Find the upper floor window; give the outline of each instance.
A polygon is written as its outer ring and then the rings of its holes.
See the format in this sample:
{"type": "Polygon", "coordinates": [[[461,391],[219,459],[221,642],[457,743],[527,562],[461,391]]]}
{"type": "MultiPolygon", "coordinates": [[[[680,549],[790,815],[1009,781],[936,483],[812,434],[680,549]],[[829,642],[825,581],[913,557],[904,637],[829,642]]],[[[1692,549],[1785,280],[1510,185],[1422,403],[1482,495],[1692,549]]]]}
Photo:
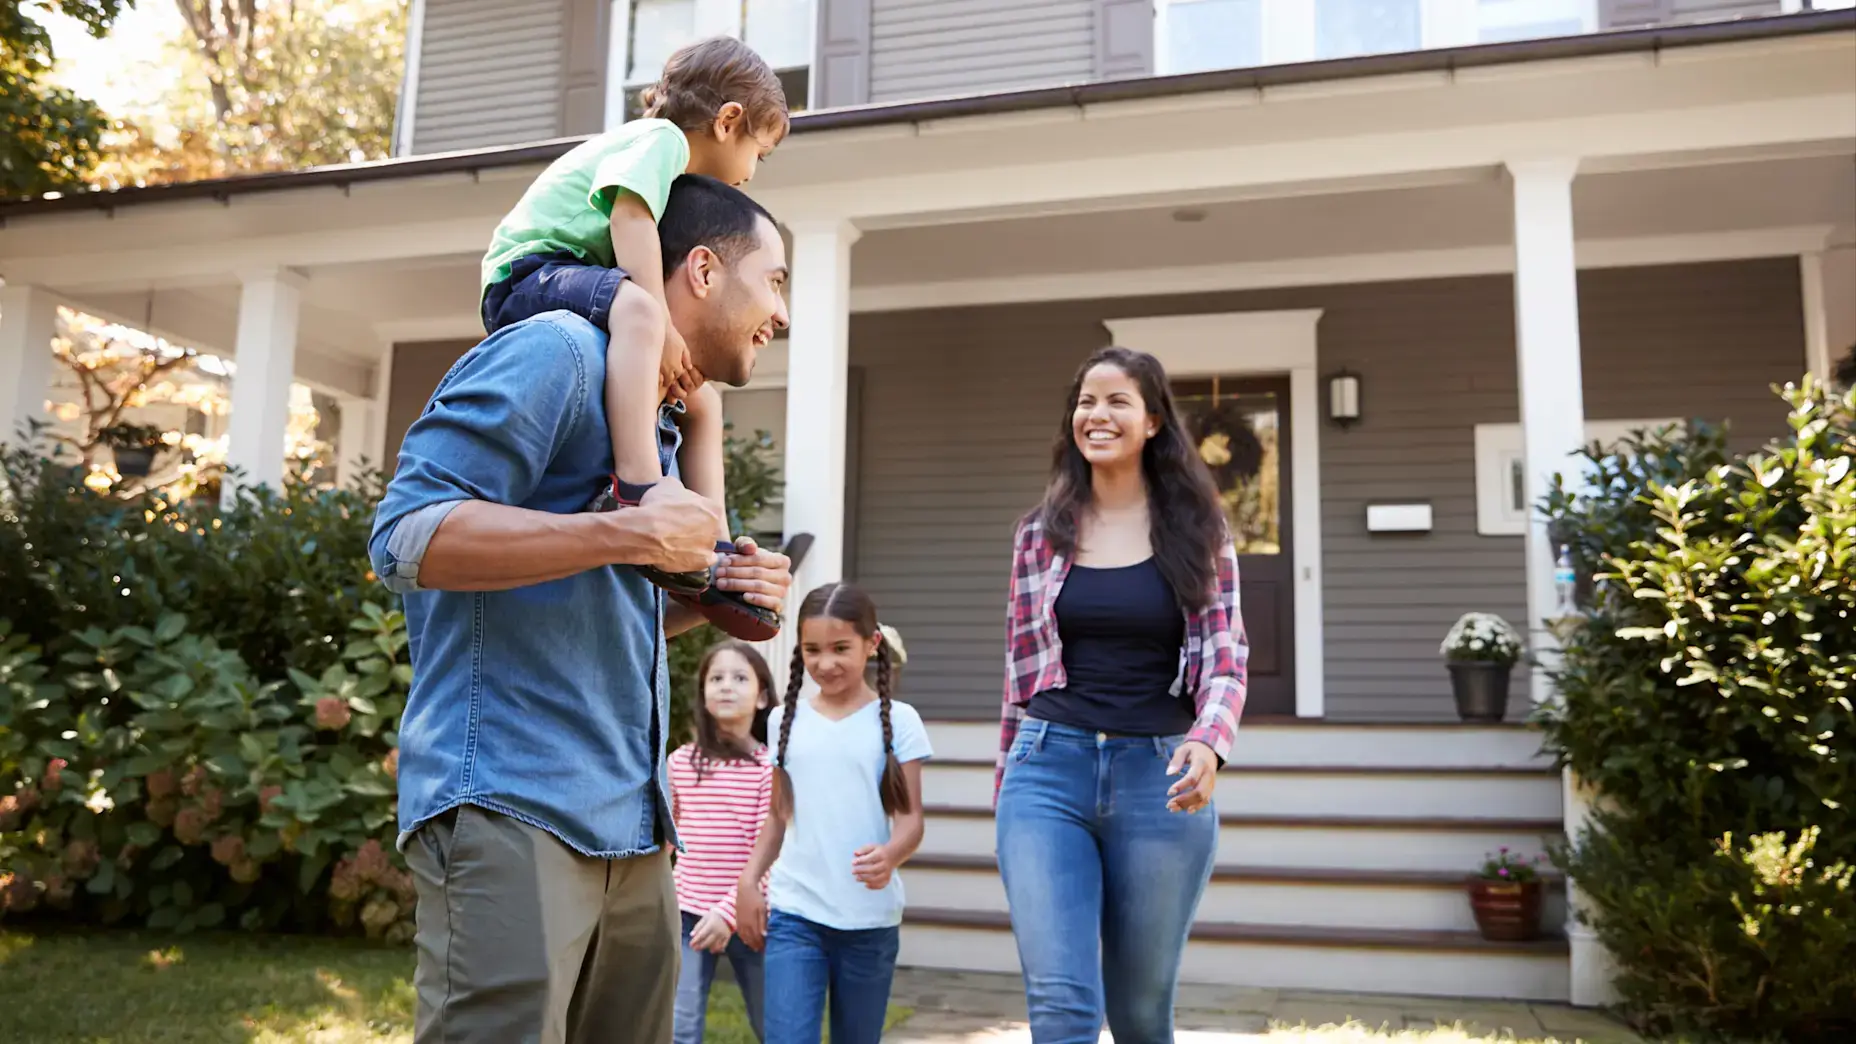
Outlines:
{"type": "Polygon", "coordinates": [[[1580,34],[1597,28],[1597,0],[1156,0],[1156,55],[1159,74],[1174,74],[1379,54],[1506,40],[1580,34]]]}
{"type": "Polygon", "coordinates": [[[724,33],[744,40],[767,60],[779,74],[791,111],[801,111],[807,106],[814,37],[814,0],[616,0],[615,12],[624,16],[615,23],[624,27],[624,33],[614,33],[613,67],[622,69],[623,118],[629,120],[639,116],[642,90],[657,80],[668,57],[682,46],[702,38],[724,33]]]}

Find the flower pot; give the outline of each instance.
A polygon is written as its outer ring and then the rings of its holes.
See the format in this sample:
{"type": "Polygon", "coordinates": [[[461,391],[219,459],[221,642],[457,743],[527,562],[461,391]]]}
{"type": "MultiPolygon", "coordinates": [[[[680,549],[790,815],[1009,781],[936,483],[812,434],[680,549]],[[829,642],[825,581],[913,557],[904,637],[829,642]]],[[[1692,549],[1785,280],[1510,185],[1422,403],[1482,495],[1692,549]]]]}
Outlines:
{"type": "Polygon", "coordinates": [[[1504,881],[1472,876],[1467,883],[1467,890],[1474,917],[1483,938],[1494,941],[1528,941],[1540,936],[1542,883],[1537,879],[1524,882],[1504,881]]]}
{"type": "Polygon", "coordinates": [[[123,478],[143,478],[149,474],[156,451],[153,447],[117,447],[112,450],[116,470],[123,478]]]}
{"type": "Polygon", "coordinates": [[[1452,661],[1447,664],[1451,678],[1453,692],[1460,720],[1467,722],[1499,722],[1504,719],[1508,701],[1512,664],[1478,661],[1452,661]]]}

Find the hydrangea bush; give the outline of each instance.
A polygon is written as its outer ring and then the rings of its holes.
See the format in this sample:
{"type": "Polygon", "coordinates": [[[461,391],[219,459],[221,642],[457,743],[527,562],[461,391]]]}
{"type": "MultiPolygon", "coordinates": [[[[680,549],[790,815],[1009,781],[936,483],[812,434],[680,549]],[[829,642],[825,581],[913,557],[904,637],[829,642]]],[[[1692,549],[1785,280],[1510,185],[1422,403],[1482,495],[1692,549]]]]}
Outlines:
{"type": "Polygon", "coordinates": [[[1448,660],[1462,662],[1487,662],[1510,665],[1518,661],[1524,651],[1521,636],[1506,620],[1495,614],[1473,612],[1463,615],[1449,631],[1440,649],[1442,655],[1448,660]]]}

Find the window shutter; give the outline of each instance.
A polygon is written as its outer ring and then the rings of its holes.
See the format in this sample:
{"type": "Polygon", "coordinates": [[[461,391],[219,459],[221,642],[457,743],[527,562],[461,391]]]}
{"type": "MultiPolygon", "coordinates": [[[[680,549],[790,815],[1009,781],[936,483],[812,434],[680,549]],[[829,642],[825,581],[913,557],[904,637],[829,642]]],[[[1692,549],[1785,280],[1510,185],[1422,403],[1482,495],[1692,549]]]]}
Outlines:
{"type": "Polygon", "coordinates": [[[1129,79],[1153,75],[1154,69],[1155,8],[1152,0],[1094,0],[1096,49],[1095,74],[1097,80],[1129,79]]]}
{"type": "Polygon", "coordinates": [[[821,7],[818,19],[819,34],[809,108],[826,108],[856,105],[867,102],[870,94],[870,77],[871,29],[873,0],[819,0],[821,7]]]}

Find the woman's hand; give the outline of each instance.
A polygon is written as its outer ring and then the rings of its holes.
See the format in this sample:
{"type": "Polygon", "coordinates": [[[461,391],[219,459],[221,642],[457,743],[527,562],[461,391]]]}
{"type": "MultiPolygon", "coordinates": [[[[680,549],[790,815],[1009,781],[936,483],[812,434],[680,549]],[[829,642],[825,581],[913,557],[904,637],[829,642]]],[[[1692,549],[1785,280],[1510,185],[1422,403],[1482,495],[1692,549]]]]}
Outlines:
{"type": "Polygon", "coordinates": [[[853,876],[871,890],[880,890],[888,884],[896,867],[896,861],[886,845],[865,845],[853,854],[853,876]]]}
{"type": "Polygon", "coordinates": [[[736,932],[752,950],[758,952],[764,950],[768,912],[766,904],[761,895],[757,880],[743,880],[738,886],[736,909],[736,932]]]}
{"type": "Polygon", "coordinates": [[[1215,787],[1218,765],[1218,757],[1207,744],[1197,741],[1186,741],[1178,747],[1168,767],[1168,776],[1179,774],[1184,767],[1184,775],[1168,789],[1168,811],[1194,813],[1210,804],[1215,787]]]}

